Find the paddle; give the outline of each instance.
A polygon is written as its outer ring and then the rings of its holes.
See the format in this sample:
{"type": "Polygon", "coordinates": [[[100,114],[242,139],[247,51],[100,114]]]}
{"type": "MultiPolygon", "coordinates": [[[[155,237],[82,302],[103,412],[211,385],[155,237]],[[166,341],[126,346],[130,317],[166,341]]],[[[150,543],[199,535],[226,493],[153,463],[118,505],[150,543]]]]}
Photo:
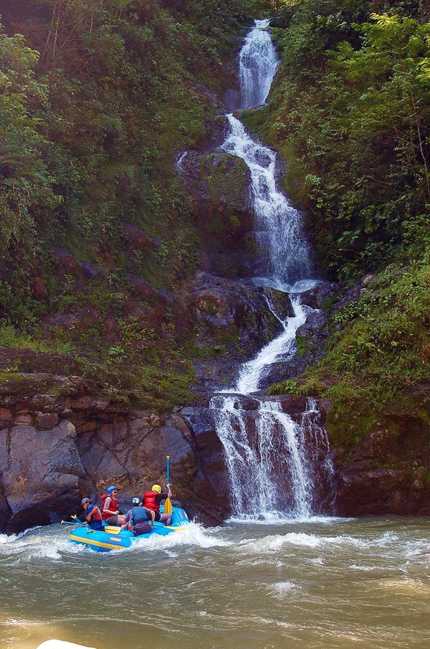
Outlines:
{"type": "Polygon", "coordinates": [[[80,522],[77,515],[75,514],[70,515],[70,517],[72,520],[73,521],[61,520],[61,525],[64,525],[69,524],[67,525],[75,524],[80,522]]]}
{"type": "MultiPolygon", "coordinates": [[[[164,508],[164,513],[170,515],[172,514],[172,510],[173,508],[171,500],[169,496],[165,499],[164,508]]],[[[167,484],[170,484],[170,456],[166,456],[166,480],[167,484]]]]}

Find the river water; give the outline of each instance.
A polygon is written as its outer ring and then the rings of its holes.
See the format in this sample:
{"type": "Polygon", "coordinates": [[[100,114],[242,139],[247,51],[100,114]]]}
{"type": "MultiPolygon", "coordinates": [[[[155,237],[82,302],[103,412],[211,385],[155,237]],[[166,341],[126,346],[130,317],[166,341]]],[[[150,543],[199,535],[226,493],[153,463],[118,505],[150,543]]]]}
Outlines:
{"type": "Polygon", "coordinates": [[[221,528],[209,530],[193,525],[179,536],[140,541],[133,550],[104,555],[67,543],[65,527],[57,526],[34,530],[17,539],[0,536],[0,646],[4,649],[34,649],[40,641],[52,638],[72,641],[102,649],[308,649],[393,649],[397,648],[424,649],[430,647],[430,522],[418,519],[368,520],[322,519],[257,524],[228,523],[221,528]]]}

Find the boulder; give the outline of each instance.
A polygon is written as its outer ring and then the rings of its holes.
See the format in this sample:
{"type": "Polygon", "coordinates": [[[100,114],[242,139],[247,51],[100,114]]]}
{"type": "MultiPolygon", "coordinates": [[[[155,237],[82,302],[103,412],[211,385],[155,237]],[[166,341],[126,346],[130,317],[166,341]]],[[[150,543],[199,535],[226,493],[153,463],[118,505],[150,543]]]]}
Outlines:
{"type": "Polygon", "coordinates": [[[324,281],[319,281],[316,285],[300,294],[301,303],[313,308],[314,309],[322,309],[326,300],[332,296],[336,290],[337,286],[335,283],[324,281]]]}
{"type": "Polygon", "coordinates": [[[75,443],[76,434],[74,426],[70,422],[64,421],[51,430],[42,433],[31,426],[20,425],[0,431],[0,470],[3,486],[3,496],[6,500],[10,515],[7,525],[7,532],[16,532],[33,525],[58,521],[75,511],[79,503],[79,480],[85,475],[75,443]]]}
{"type": "Polygon", "coordinates": [[[265,296],[265,289],[254,286],[250,283],[232,280],[201,272],[197,274],[185,298],[193,311],[197,325],[208,335],[214,332],[231,328],[238,332],[241,343],[246,345],[245,353],[248,355],[270,340],[281,328],[280,323],[269,309],[265,296]]]}

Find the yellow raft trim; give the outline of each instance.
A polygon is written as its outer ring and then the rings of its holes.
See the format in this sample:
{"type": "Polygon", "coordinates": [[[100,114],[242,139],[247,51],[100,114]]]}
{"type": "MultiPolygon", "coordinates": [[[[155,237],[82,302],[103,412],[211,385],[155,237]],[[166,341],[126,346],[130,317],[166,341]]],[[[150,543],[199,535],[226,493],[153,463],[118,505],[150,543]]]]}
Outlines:
{"type": "Polygon", "coordinates": [[[85,544],[93,545],[99,547],[110,549],[126,549],[126,546],[122,546],[118,544],[111,544],[100,541],[94,539],[90,539],[86,537],[82,537],[76,536],[72,533],[70,533],[69,538],[80,543],[85,544]]]}
{"type": "MultiPolygon", "coordinates": [[[[111,526],[106,526],[105,528],[105,532],[111,534],[119,534],[121,530],[121,527],[111,526]]],[[[166,524],[165,528],[175,531],[182,531],[186,528],[186,524],[178,527],[172,526],[167,526],[166,524]]]]}
{"type": "Polygon", "coordinates": [[[104,530],[106,533],[113,534],[119,534],[121,530],[121,527],[113,526],[106,526],[104,530]]]}

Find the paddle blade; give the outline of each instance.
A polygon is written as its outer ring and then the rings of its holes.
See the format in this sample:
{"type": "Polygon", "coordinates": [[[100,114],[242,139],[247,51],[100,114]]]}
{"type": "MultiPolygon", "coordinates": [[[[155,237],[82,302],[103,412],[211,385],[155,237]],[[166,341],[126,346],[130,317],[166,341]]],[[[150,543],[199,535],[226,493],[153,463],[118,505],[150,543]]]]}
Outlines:
{"type": "Polygon", "coordinates": [[[169,497],[167,497],[164,504],[164,513],[170,515],[171,515],[173,508],[171,500],[169,497]]]}

